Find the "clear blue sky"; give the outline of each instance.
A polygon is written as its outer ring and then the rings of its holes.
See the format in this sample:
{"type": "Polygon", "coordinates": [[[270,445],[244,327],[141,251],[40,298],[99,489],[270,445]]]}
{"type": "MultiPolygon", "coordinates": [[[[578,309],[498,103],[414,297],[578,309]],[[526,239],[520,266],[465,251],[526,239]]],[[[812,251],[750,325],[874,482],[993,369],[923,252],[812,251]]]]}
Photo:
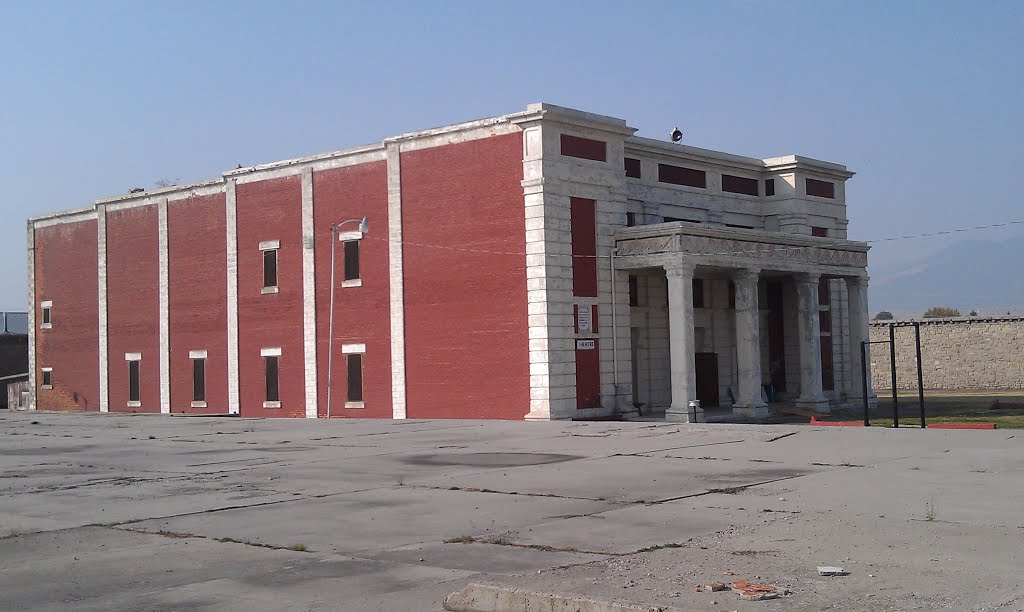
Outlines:
{"type": "MultiPolygon", "coordinates": [[[[1018,2],[615,2],[236,2],[7,2],[0,18],[0,175],[4,187],[0,201],[0,310],[25,310],[25,218],[49,211],[87,206],[94,200],[167,178],[187,182],[218,176],[222,170],[372,142],[397,133],[523,109],[528,102],[545,101],[625,118],[645,136],[660,138],[678,123],[688,144],[761,157],[794,153],[843,163],[859,174],[847,184],[851,238],[867,239],[1024,218],[1020,163],[1024,160],[1024,3],[1018,2]]],[[[947,238],[883,244],[872,251],[872,266],[894,265],[942,247],[947,238]]],[[[974,233],[971,238],[993,239],[1024,233],[1022,227],[974,233]]]]}

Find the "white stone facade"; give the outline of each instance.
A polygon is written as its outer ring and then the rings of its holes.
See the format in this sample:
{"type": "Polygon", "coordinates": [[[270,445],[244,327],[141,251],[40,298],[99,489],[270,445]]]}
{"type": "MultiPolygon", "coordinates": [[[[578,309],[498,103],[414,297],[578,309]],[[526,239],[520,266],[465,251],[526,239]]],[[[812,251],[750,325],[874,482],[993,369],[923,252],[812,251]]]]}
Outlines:
{"type": "Polygon", "coordinates": [[[690,402],[698,397],[696,356],[715,362],[718,404],[756,417],[768,414],[767,389],[775,382],[782,391],[770,398],[825,413],[835,404],[861,402],[859,340],[867,337],[866,267],[868,245],[848,240],[844,181],[853,176],[844,166],[796,156],[754,159],[634,136],[624,121],[549,105],[532,105],[528,110],[537,113],[519,121],[524,129],[524,186],[527,215],[527,258],[530,301],[532,406],[529,418],[554,419],[604,414],[666,411],[669,418],[700,419],[690,402]],[[573,297],[569,199],[575,197],[596,201],[598,298],[573,297]],[[574,341],[591,336],[573,329],[574,306],[599,306],[601,408],[577,410],[574,341]],[[607,143],[605,161],[563,154],[559,147],[561,134],[607,143]],[[666,165],[700,176],[704,185],[686,185],[661,175],[666,165]],[[778,284],[777,313],[769,312],[768,284],[778,284]],[[695,305],[692,285],[696,278],[703,286],[703,302],[695,305]],[[823,344],[832,367],[825,367],[821,352],[823,344]],[[775,353],[785,372],[770,360],[775,353]],[[627,157],[633,165],[629,173],[624,168],[627,157]]]}

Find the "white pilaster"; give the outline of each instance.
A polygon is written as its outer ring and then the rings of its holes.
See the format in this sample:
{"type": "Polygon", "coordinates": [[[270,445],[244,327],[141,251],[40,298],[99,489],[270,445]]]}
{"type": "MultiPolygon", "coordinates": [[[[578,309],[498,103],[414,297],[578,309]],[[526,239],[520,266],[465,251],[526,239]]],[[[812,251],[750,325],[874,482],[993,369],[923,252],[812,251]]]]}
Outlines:
{"type": "Polygon", "coordinates": [[[762,382],[760,343],[760,318],[758,298],[758,283],[759,271],[755,269],[744,269],[736,272],[733,277],[735,288],[735,305],[738,389],[738,398],[733,410],[751,417],[760,418],[767,416],[768,408],[761,396],[762,382]]]}
{"type": "Polygon", "coordinates": [[[35,294],[35,277],[34,273],[35,251],[34,241],[35,237],[34,223],[30,220],[27,224],[27,234],[26,238],[27,250],[28,314],[28,331],[29,335],[28,352],[29,400],[27,408],[31,410],[36,410],[36,334],[35,327],[36,311],[38,307],[38,301],[35,294]]]}
{"type": "Polygon", "coordinates": [[[239,372],[238,355],[238,291],[236,183],[234,179],[229,179],[226,185],[226,264],[227,286],[227,354],[228,388],[228,410],[230,414],[239,414],[239,387],[238,376],[239,372]]]}
{"type": "Polygon", "coordinates": [[[100,412],[108,412],[109,408],[108,383],[108,334],[106,244],[106,207],[100,206],[97,211],[98,246],[97,250],[98,264],[98,338],[99,380],[99,394],[98,403],[100,412]]]}
{"type": "Polygon", "coordinates": [[[158,255],[159,277],[158,281],[159,293],[159,372],[160,394],[160,413],[170,413],[170,383],[169,306],[169,279],[167,199],[163,198],[158,204],[158,255]]]}
{"type": "Polygon", "coordinates": [[[817,412],[825,413],[829,412],[829,403],[822,390],[822,376],[818,287],[820,275],[815,273],[803,273],[795,275],[797,294],[798,316],[798,335],[800,355],[800,395],[796,402],[798,407],[811,409],[817,412]]]}
{"type": "Polygon", "coordinates": [[[406,393],[405,342],[404,309],[404,278],[402,233],[400,143],[392,142],[387,144],[388,225],[389,247],[389,263],[391,355],[393,419],[405,419],[407,415],[406,393]]]}
{"type": "Polygon", "coordinates": [[[666,420],[682,422],[703,422],[703,409],[697,408],[692,415],[688,404],[690,400],[696,400],[696,393],[693,296],[694,265],[684,261],[677,261],[663,265],[666,273],[669,306],[670,368],[672,400],[671,406],[666,412],[666,420]]]}
{"type": "Polygon", "coordinates": [[[302,174],[302,222],[303,244],[302,258],[303,272],[303,321],[305,396],[305,418],[317,418],[318,393],[317,384],[316,302],[315,289],[314,198],[312,168],[305,168],[302,174]]]}
{"type": "Polygon", "coordinates": [[[851,402],[863,403],[864,383],[863,373],[867,373],[867,395],[870,403],[877,403],[877,399],[873,391],[871,383],[870,345],[865,347],[867,357],[863,372],[861,367],[861,342],[869,340],[868,281],[867,277],[844,277],[847,286],[850,338],[851,386],[848,392],[848,397],[851,402]]]}

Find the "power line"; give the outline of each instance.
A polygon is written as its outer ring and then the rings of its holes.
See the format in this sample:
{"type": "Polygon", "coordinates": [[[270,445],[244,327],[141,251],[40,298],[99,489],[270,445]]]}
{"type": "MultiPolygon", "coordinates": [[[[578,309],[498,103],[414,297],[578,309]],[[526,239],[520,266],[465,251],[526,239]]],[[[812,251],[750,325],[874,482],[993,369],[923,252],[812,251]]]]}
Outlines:
{"type": "MultiPolygon", "coordinates": [[[[1024,220],[1014,220],[992,224],[972,226],[867,240],[862,242],[870,244],[917,239],[931,237],[1018,225],[1024,225],[1024,220]]],[[[529,255],[528,251],[504,251],[405,241],[393,241],[389,238],[382,238],[368,234],[362,238],[392,242],[396,242],[404,246],[411,246],[463,252],[497,255],[529,255]]],[[[705,253],[689,253],[694,255],[711,256],[744,255],[755,255],[764,253],[766,249],[743,249],[705,253]]],[[[784,251],[800,251],[813,248],[822,248],[818,246],[796,246],[786,247],[769,245],[767,249],[774,253],[784,251]]],[[[608,259],[611,255],[584,255],[545,253],[545,257],[589,258],[608,259]]]]}

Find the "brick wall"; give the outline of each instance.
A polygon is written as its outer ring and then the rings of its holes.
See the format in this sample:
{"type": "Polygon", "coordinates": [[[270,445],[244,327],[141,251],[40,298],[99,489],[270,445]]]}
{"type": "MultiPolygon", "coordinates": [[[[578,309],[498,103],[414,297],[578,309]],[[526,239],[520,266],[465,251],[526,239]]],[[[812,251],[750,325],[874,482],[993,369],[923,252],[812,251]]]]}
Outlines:
{"type": "Polygon", "coordinates": [[[239,371],[240,411],[241,416],[266,417],[303,417],[305,413],[303,323],[303,291],[301,213],[301,177],[294,176],[280,179],[239,184],[236,192],[237,222],[239,371]],[[262,408],[265,397],[264,360],[260,353],[261,348],[280,347],[279,374],[281,408],[262,408]],[[260,242],[279,240],[278,267],[278,294],[262,294],[263,280],[263,255],[259,248],[260,242]]]}
{"type": "Polygon", "coordinates": [[[176,200],[168,205],[168,255],[171,412],[223,414],[228,413],[227,372],[227,322],[225,262],[226,252],[226,219],[224,194],[176,200]],[[193,370],[189,354],[190,350],[206,350],[206,408],[192,408],[193,370]]]}
{"type": "Polygon", "coordinates": [[[529,411],[529,355],[525,261],[525,215],[523,189],[522,134],[516,133],[401,154],[408,418],[487,418],[520,419],[529,411]]]}
{"type": "MultiPolygon", "coordinates": [[[[390,333],[389,266],[388,256],[387,177],[386,162],[382,161],[313,173],[313,182],[316,272],[318,383],[318,416],[325,417],[327,413],[327,390],[331,257],[331,224],[366,216],[371,227],[360,244],[360,287],[341,287],[344,276],[344,250],[342,242],[336,245],[334,349],[331,417],[392,418],[390,333]],[[363,356],[363,385],[364,409],[345,408],[347,393],[347,372],[341,346],[349,343],[366,344],[366,352],[363,356]]],[[[359,226],[354,223],[343,226],[340,231],[353,231],[359,226]]]]}
{"type": "MultiPolygon", "coordinates": [[[[949,390],[968,389],[999,389],[1024,388],[1024,362],[1020,359],[1024,351],[1024,318],[1017,317],[961,318],[923,320],[920,325],[924,388],[949,390]]],[[[913,326],[895,328],[897,373],[897,389],[917,389],[916,356],[913,326]]],[[[890,357],[888,344],[871,345],[871,378],[875,390],[891,390],[890,357]]],[[[888,326],[886,322],[871,322],[870,335],[872,341],[888,340],[888,326]]]]}
{"type": "Polygon", "coordinates": [[[30,307],[35,308],[36,384],[41,385],[41,367],[52,367],[53,390],[37,388],[35,392],[37,409],[99,411],[98,319],[97,221],[90,220],[35,229],[35,279],[36,303],[30,307]],[[38,303],[47,300],[53,301],[52,329],[42,329],[38,303]]]}
{"type": "Polygon", "coordinates": [[[159,348],[159,271],[158,254],[159,234],[157,205],[149,205],[121,210],[108,210],[107,215],[107,280],[109,399],[109,411],[160,413],[159,348]],[[129,407],[129,366],[125,359],[125,353],[141,353],[140,374],[140,407],[129,407]]]}

